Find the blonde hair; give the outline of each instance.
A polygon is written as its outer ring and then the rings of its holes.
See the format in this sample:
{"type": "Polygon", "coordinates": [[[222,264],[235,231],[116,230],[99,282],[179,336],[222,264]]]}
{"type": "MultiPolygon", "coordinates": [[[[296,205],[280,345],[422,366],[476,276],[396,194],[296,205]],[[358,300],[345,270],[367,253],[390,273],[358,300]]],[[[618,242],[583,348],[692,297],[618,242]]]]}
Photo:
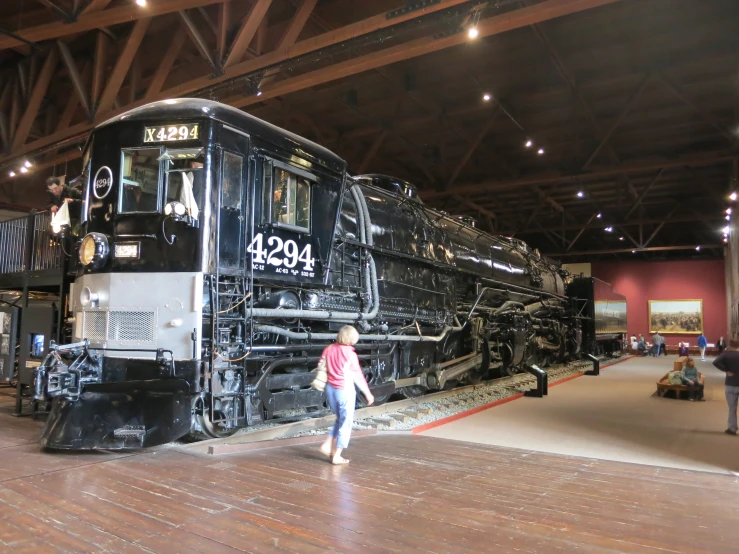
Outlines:
{"type": "Polygon", "coordinates": [[[338,344],[349,345],[353,345],[357,343],[359,339],[359,335],[356,329],[352,326],[346,325],[341,328],[338,333],[336,341],[338,344]]]}
{"type": "Polygon", "coordinates": [[[695,367],[693,358],[692,357],[688,357],[686,360],[686,367],[692,368],[695,367]]]}

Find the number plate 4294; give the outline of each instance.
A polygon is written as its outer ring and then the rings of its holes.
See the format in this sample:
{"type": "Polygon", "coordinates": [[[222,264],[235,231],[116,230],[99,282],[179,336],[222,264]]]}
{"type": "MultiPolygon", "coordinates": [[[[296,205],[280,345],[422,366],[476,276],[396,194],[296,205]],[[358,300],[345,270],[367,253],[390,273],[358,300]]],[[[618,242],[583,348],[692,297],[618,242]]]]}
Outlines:
{"type": "Polygon", "coordinates": [[[161,142],[170,142],[192,140],[198,139],[199,125],[197,122],[192,124],[168,125],[149,127],[144,127],[144,143],[161,142]]]}
{"type": "Polygon", "coordinates": [[[278,236],[272,235],[265,237],[263,233],[258,233],[253,240],[247,250],[251,255],[252,264],[255,271],[263,271],[286,275],[308,277],[315,277],[315,259],[312,255],[312,245],[308,243],[301,247],[294,239],[284,240],[278,236]]]}

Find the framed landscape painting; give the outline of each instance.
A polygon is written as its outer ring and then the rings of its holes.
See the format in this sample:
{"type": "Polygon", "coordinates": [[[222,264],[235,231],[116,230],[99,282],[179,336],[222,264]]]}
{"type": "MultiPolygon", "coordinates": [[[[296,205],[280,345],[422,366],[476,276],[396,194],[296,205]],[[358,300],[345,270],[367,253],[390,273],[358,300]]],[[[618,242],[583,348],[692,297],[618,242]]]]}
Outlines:
{"type": "Polygon", "coordinates": [[[668,334],[693,334],[698,335],[702,333],[703,326],[702,305],[702,300],[649,300],[649,333],[658,332],[668,334]]]}

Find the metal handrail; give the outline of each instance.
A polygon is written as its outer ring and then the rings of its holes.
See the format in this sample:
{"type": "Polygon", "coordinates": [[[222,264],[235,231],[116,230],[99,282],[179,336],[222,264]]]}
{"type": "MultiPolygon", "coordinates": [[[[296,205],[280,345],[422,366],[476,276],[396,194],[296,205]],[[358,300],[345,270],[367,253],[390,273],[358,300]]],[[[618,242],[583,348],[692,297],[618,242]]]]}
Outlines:
{"type": "Polygon", "coordinates": [[[10,274],[28,271],[42,271],[62,268],[63,262],[63,252],[60,244],[52,240],[50,229],[51,213],[45,210],[44,212],[32,212],[25,216],[0,222],[0,274],[10,274]]]}

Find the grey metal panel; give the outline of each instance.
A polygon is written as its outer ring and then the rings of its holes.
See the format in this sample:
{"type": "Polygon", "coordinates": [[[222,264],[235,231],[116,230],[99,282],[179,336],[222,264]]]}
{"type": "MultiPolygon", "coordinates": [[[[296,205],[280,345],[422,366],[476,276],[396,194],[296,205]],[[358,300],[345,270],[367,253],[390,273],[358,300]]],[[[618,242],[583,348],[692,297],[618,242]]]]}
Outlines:
{"type": "MultiPolygon", "coordinates": [[[[85,275],[75,281],[74,294],[71,300],[72,310],[75,314],[74,334],[76,340],[87,338],[93,347],[150,349],[159,348],[172,350],[176,359],[191,359],[193,350],[192,331],[197,333],[196,352],[200,352],[202,312],[203,273],[183,273],[114,273],[85,275]],[[99,298],[94,305],[82,306],[79,297],[88,289],[99,298]]],[[[139,353],[133,352],[110,353],[111,357],[151,358],[151,353],[139,353]]]]}

